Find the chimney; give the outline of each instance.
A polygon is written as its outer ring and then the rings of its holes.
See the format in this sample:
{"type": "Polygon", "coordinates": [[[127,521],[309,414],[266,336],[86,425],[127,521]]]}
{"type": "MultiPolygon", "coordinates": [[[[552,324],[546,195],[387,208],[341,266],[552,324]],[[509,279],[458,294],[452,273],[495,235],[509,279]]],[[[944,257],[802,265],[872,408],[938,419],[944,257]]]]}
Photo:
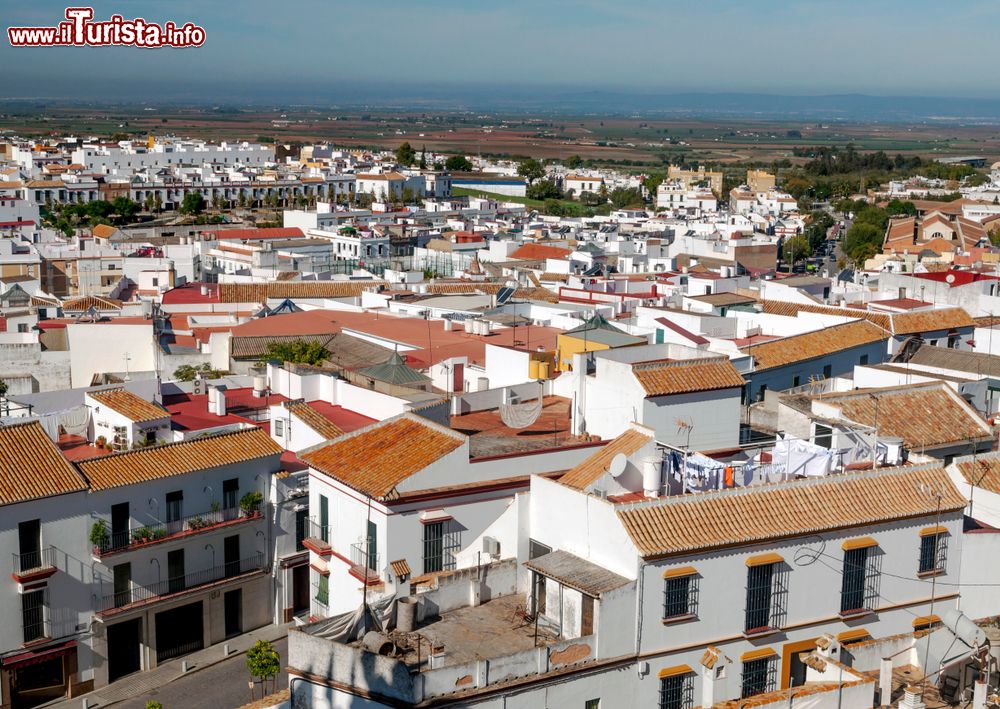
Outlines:
{"type": "Polygon", "coordinates": [[[200,292],[201,296],[207,296],[208,294],[208,289],[206,284],[202,284],[200,287],[200,292]]]}
{"type": "Polygon", "coordinates": [[[908,685],[904,690],[904,696],[898,706],[901,709],[926,709],[926,705],[922,700],[922,691],[921,687],[914,685],[908,685]]]}

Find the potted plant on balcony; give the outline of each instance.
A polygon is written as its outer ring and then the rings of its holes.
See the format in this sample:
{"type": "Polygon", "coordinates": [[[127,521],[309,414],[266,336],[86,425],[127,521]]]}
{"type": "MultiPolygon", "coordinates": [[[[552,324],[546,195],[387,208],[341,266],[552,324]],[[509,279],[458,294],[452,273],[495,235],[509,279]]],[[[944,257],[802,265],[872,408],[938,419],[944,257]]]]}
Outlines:
{"type": "Polygon", "coordinates": [[[242,496],[240,500],[240,509],[246,517],[256,517],[260,512],[260,508],[263,498],[262,493],[258,491],[251,491],[242,496]]]}
{"type": "Polygon", "coordinates": [[[95,441],[95,446],[99,448],[104,448],[107,442],[107,440],[105,436],[102,435],[97,437],[95,441]]]}
{"type": "Polygon", "coordinates": [[[110,534],[105,520],[101,519],[94,522],[91,528],[89,539],[95,550],[99,553],[107,549],[110,543],[110,534]]]}

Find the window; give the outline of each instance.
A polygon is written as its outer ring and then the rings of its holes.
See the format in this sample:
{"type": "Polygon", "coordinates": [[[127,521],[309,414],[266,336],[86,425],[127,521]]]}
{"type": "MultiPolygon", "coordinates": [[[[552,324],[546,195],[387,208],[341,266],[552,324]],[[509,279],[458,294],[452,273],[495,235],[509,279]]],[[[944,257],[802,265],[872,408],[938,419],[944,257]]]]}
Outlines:
{"type": "Polygon", "coordinates": [[[860,356],[860,365],[864,366],[868,364],[869,362],[869,355],[865,354],[860,356]]]}
{"type": "Polygon", "coordinates": [[[19,548],[18,563],[18,571],[25,572],[42,567],[40,520],[36,519],[18,523],[19,548]]]}
{"type": "Polygon", "coordinates": [[[741,682],[741,697],[746,698],[774,690],[776,686],[776,656],[770,656],[746,660],[743,663],[743,670],[741,682]]]}
{"type": "Polygon", "coordinates": [[[601,701],[599,697],[594,699],[585,700],[584,709],[600,709],[601,701]]]}
{"type": "Polygon", "coordinates": [[[532,539],[529,539],[529,560],[534,559],[549,553],[552,551],[552,547],[540,543],[532,539]]]}
{"type": "Polygon", "coordinates": [[[853,614],[874,609],[878,594],[878,563],[877,544],[871,537],[848,541],[844,545],[844,556],[842,577],[841,614],[853,614]]]}
{"type": "Polygon", "coordinates": [[[746,593],[745,624],[744,633],[755,634],[765,632],[780,626],[784,620],[785,612],[785,601],[787,593],[787,573],[784,567],[784,560],[778,555],[774,553],[751,557],[747,560],[748,567],[746,593]]]}
{"type": "Polygon", "coordinates": [[[693,674],[689,671],[681,673],[661,676],[659,690],[659,709],[690,709],[693,705],[693,674]]]}
{"type": "Polygon", "coordinates": [[[223,481],[223,496],[222,505],[225,510],[235,510],[239,504],[237,499],[239,487],[239,478],[228,479],[223,481]]]}
{"type": "Polygon", "coordinates": [[[377,531],[377,524],[369,520],[367,523],[367,556],[366,563],[368,569],[374,570],[378,569],[377,531]]]}
{"type": "Polygon", "coordinates": [[[930,531],[921,533],[918,574],[944,573],[946,564],[946,544],[947,538],[945,533],[934,528],[930,531]]]}
{"type": "Polygon", "coordinates": [[[185,572],[184,549],[179,549],[168,552],[167,560],[168,574],[168,592],[175,593],[184,590],[185,586],[185,572]]]}
{"type": "Polygon", "coordinates": [[[664,576],[664,596],[663,619],[669,619],[697,615],[698,579],[692,570],[680,570],[681,572],[671,576],[664,576]]]}
{"type": "Polygon", "coordinates": [[[295,516],[296,551],[303,551],[305,547],[303,542],[306,536],[308,510],[303,509],[296,511],[295,516]]]}
{"type": "Polygon", "coordinates": [[[327,497],[320,494],[319,499],[320,513],[319,517],[320,531],[320,539],[324,542],[329,543],[329,502],[327,497]]]}
{"type": "Polygon", "coordinates": [[[329,577],[324,575],[319,575],[317,589],[316,600],[321,604],[325,606],[328,605],[329,599],[329,577]]]}
{"type": "Polygon", "coordinates": [[[823,377],[827,379],[831,378],[832,374],[832,365],[824,365],[823,370],[823,377]]]}
{"type": "Polygon", "coordinates": [[[274,432],[275,436],[283,438],[284,436],[284,420],[280,418],[274,419],[274,432]]]}
{"type": "Polygon", "coordinates": [[[167,524],[180,522],[182,516],[183,496],[183,491],[173,491],[166,494],[166,520],[167,524]]]}
{"type": "Polygon", "coordinates": [[[795,375],[792,379],[792,388],[794,388],[800,386],[800,377],[799,375],[795,375]]]}
{"type": "Polygon", "coordinates": [[[24,593],[21,597],[22,613],[23,642],[28,643],[45,637],[45,590],[41,589],[24,593]]]}
{"type": "Polygon", "coordinates": [[[424,573],[440,571],[443,569],[443,550],[444,522],[435,522],[424,525],[424,538],[423,567],[424,573]]]}

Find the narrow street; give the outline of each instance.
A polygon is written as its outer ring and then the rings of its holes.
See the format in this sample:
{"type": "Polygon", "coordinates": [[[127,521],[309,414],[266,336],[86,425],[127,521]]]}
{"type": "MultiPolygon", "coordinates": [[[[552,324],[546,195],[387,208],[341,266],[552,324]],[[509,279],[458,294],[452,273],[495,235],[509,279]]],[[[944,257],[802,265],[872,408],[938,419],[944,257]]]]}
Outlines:
{"type": "MultiPolygon", "coordinates": [[[[202,670],[196,671],[150,692],[146,695],[111,705],[123,709],[144,709],[147,700],[154,699],[162,703],[164,709],[232,709],[250,702],[250,691],[247,684],[250,678],[245,665],[245,654],[240,654],[202,670]]],[[[279,675],[276,689],[287,687],[287,677],[284,670],[287,660],[287,638],[282,638],[273,644],[281,657],[282,671],[279,675]]],[[[256,698],[260,698],[258,685],[256,698]]]]}

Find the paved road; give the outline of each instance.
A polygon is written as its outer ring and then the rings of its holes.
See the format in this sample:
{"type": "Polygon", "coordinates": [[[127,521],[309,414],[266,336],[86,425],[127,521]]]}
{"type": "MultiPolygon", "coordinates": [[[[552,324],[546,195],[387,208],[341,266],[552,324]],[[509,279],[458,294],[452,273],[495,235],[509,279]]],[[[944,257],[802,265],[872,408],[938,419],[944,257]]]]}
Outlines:
{"type": "MultiPolygon", "coordinates": [[[[116,709],[144,709],[147,699],[155,699],[163,704],[164,709],[232,709],[250,702],[249,690],[247,684],[249,677],[245,664],[245,655],[241,654],[171,682],[139,698],[128,700],[112,705],[116,709]]],[[[281,665],[285,666],[287,659],[287,639],[283,638],[273,644],[281,656],[281,665]]],[[[287,676],[283,672],[277,680],[277,690],[287,686],[287,676]]]]}

